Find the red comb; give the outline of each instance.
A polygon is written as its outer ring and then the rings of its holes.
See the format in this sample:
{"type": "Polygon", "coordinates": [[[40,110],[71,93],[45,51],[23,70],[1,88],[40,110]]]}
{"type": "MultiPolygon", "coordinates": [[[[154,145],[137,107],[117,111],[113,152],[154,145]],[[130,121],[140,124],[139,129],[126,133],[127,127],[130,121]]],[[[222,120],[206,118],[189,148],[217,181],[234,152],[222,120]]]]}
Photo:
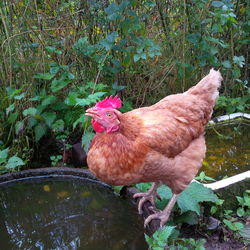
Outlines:
{"type": "Polygon", "coordinates": [[[112,108],[117,109],[121,107],[122,106],[122,102],[116,95],[115,97],[111,96],[110,97],[106,97],[104,100],[100,101],[97,103],[96,103],[95,107],[100,108],[112,108]]]}

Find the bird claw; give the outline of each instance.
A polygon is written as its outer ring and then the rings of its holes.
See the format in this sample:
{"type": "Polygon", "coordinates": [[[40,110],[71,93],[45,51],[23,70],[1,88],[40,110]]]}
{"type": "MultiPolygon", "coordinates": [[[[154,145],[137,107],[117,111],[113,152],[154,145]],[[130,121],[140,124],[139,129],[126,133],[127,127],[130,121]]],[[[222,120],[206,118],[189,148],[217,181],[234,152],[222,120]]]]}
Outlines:
{"type": "Polygon", "coordinates": [[[143,213],[142,208],[145,202],[149,201],[152,205],[151,207],[150,207],[152,211],[155,210],[156,210],[155,203],[155,199],[154,201],[155,197],[156,197],[161,199],[159,195],[155,192],[148,192],[144,193],[138,193],[133,196],[133,198],[142,198],[139,201],[138,206],[138,210],[139,214],[142,214],[143,213]]]}
{"type": "Polygon", "coordinates": [[[158,212],[147,217],[147,218],[144,222],[144,228],[146,228],[146,227],[152,220],[156,219],[160,220],[160,227],[163,227],[168,220],[170,215],[170,211],[165,211],[167,212],[161,211],[159,212],[158,212]]]}
{"type": "Polygon", "coordinates": [[[133,198],[142,198],[139,201],[138,206],[138,210],[139,214],[142,214],[143,213],[142,208],[144,203],[148,201],[152,204],[153,207],[154,205],[154,198],[152,194],[144,193],[138,193],[134,195],[133,198]]]}
{"type": "Polygon", "coordinates": [[[159,213],[157,212],[161,211],[154,206],[151,206],[147,208],[154,213],[159,213]]]}

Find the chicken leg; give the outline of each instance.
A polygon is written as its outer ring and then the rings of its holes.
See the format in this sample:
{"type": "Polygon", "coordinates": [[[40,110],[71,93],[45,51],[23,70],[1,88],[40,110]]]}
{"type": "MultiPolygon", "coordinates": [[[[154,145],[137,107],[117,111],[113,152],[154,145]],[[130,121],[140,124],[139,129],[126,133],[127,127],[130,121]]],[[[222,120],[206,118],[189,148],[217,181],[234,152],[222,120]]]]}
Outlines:
{"type": "Polygon", "coordinates": [[[160,226],[163,227],[165,223],[166,223],[169,218],[171,211],[173,208],[178,198],[178,195],[174,193],[168,204],[163,211],[158,212],[147,217],[147,218],[144,223],[144,227],[146,227],[151,220],[155,219],[159,219],[160,221],[160,226]]]}
{"type": "Polygon", "coordinates": [[[155,199],[156,197],[160,199],[160,197],[156,191],[159,186],[160,186],[160,182],[154,182],[152,186],[147,192],[143,193],[137,193],[132,197],[135,198],[139,198],[141,197],[138,204],[138,210],[139,214],[141,214],[143,213],[142,208],[143,204],[147,201],[151,202],[152,206],[152,210],[155,210],[155,199]]]}

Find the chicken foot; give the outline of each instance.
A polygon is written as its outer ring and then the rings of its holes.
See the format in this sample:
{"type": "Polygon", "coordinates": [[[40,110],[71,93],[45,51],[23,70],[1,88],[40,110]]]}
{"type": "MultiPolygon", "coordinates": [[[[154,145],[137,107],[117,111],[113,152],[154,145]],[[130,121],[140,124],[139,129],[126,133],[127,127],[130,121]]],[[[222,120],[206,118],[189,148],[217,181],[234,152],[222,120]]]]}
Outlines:
{"type": "Polygon", "coordinates": [[[168,220],[172,210],[178,198],[178,196],[177,194],[173,194],[173,195],[169,202],[163,211],[158,212],[147,217],[147,218],[144,223],[144,227],[146,227],[149,223],[151,220],[156,219],[160,220],[160,226],[163,227],[168,220]]]}
{"type": "Polygon", "coordinates": [[[142,198],[139,201],[138,206],[138,210],[139,214],[141,214],[143,213],[142,208],[143,204],[147,201],[149,201],[152,205],[151,209],[154,210],[156,210],[155,205],[155,198],[162,199],[156,191],[159,186],[160,186],[160,182],[154,182],[152,186],[147,192],[141,193],[137,193],[132,197],[135,198],[142,198]]]}

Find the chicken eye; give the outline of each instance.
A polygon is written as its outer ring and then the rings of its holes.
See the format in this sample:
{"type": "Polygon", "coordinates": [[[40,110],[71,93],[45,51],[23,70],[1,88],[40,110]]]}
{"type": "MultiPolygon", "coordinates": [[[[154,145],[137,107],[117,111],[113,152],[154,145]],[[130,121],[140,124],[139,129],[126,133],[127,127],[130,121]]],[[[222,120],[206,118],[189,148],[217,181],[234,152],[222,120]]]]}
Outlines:
{"type": "Polygon", "coordinates": [[[106,116],[109,118],[113,117],[112,116],[112,114],[110,113],[106,113],[106,116]]]}

